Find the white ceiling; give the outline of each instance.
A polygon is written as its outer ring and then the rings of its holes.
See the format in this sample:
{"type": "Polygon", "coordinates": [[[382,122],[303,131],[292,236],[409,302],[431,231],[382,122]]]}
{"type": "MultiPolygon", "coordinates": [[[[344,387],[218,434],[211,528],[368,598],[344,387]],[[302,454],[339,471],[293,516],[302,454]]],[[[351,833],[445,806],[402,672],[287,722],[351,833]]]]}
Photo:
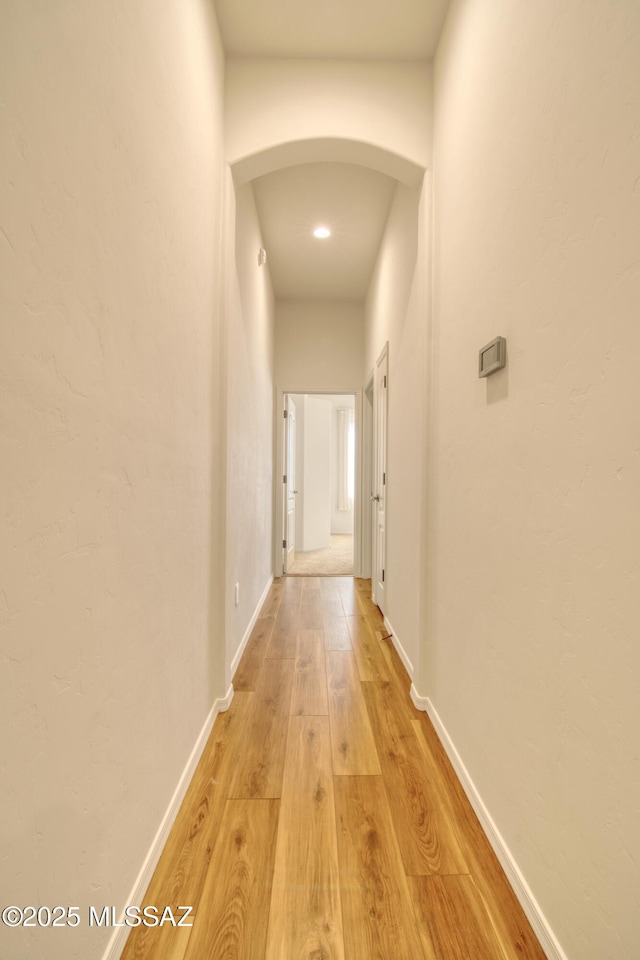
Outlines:
{"type": "MultiPolygon", "coordinates": [[[[397,181],[364,167],[351,164],[322,162],[305,164],[272,173],[253,181],[257,207],[276,299],[364,300],[397,181]],[[321,242],[312,236],[312,228],[322,222],[333,230],[332,238],[321,242]]],[[[390,60],[432,60],[450,0],[214,0],[225,50],[228,56],[259,57],[390,60]]]]}
{"type": "Polygon", "coordinates": [[[422,60],[432,59],[450,0],[214,0],[226,53],[231,56],[307,58],[422,60]]]}
{"type": "Polygon", "coordinates": [[[324,162],[299,165],[268,174],[252,182],[276,300],[331,300],[362,301],[365,297],[396,184],[392,178],[364,167],[345,163],[324,162]],[[311,232],[317,225],[325,225],[333,231],[330,238],[318,241],[311,232]]]}

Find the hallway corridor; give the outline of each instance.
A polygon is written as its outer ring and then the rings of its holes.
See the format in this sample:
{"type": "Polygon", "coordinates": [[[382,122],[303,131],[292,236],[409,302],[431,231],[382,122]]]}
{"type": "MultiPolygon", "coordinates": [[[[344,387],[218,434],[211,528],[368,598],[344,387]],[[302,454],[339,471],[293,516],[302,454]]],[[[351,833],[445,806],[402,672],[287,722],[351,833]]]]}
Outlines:
{"type": "Polygon", "coordinates": [[[544,956],[487,842],[425,713],[414,710],[409,697],[409,679],[385,631],[380,613],[369,598],[370,581],[311,577],[278,579],[271,588],[234,679],[235,695],[229,711],[219,715],[143,903],[159,906],[193,905],[193,928],[137,928],[129,938],[122,960],[374,960],[544,960],[544,956]]]}

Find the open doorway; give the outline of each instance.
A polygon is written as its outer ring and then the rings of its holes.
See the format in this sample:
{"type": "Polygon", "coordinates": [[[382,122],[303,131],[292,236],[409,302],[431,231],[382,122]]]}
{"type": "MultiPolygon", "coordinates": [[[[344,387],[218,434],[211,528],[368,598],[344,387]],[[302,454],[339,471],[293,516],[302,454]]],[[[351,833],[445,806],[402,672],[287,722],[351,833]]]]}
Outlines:
{"type": "Polygon", "coordinates": [[[311,394],[285,393],[283,500],[283,572],[296,576],[323,576],[354,575],[354,533],[356,469],[355,394],[311,394]]]}

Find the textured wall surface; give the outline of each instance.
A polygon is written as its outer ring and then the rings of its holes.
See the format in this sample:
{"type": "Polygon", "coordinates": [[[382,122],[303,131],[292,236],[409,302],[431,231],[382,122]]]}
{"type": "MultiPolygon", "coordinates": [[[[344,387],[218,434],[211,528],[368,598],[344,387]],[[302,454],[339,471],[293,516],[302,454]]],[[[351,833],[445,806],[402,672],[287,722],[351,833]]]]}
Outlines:
{"type": "Polygon", "coordinates": [[[385,343],[389,343],[386,544],[386,614],[415,671],[418,665],[421,629],[420,620],[420,579],[423,463],[421,445],[423,426],[426,371],[427,273],[429,264],[428,243],[430,232],[427,175],[423,192],[398,184],[366,301],[364,366],[363,379],[368,382],[385,343]]]}
{"type": "MultiPolygon", "coordinates": [[[[212,464],[216,454],[217,353],[223,62],[210,4],[201,0],[28,3],[5,0],[0,35],[0,298],[0,564],[1,734],[0,902],[123,906],[214,699],[223,693],[222,652],[209,646],[213,505],[218,495],[212,464]]],[[[100,956],[110,931],[90,929],[85,921],[78,930],[0,931],[0,955],[15,960],[84,960],[100,956]]]]}
{"type": "Polygon", "coordinates": [[[355,392],[362,386],[363,308],[360,304],[327,302],[288,302],[276,303],[275,364],[277,387],[288,392],[312,392],[316,391],[355,392]]]}
{"type": "Polygon", "coordinates": [[[639,4],[545,0],[536,4],[469,0],[454,4],[439,51],[435,79],[435,319],[434,496],[429,505],[437,577],[432,578],[428,692],[489,809],[570,960],[626,960],[638,956],[640,832],[640,646],[638,642],[640,511],[640,325],[637,318],[640,299],[640,9],[639,4]],[[477,378],[477,350],[498,334],[508,338],[508,368],[486,381],[477,378]]]}
{"type": "Polygon", "coordinates": [[[380,62],[315,60],[311,61],[270,59],[260,60],[230,58],[227,65],[225,140],[227,161],[232,164],[243,158],[291,141],[321,138],[334,138],[358,141],[399,155],[420,166],[427,166],[431,159],[431,128],[430,124],[431,72],[428,64],[380,62]]]}
{"type": "Polygon", "coordinates": [[[258,266],[258,251],[262,243],[251,183],[238,188],[235,198],[235,227],[234,254],[229,282],[228,323],[228,352],[227,557],[227,666],[231,664],[271,574],[273,565],[273,411],[274,317],[275,307],[268,266],[258,266]],[[241,585],[239,605],[235,606],[234,587],[237,582],[241,585]]]}

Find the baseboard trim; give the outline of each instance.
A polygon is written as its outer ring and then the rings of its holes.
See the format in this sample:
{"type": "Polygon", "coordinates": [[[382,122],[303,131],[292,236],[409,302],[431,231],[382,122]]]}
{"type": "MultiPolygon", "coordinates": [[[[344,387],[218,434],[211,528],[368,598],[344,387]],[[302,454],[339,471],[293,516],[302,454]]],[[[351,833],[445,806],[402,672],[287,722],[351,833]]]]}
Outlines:
{"type": "MultiPolygon", "coordinates": [[[[142,905],[143,899],[189,785],[192,779],[217,716],[228,709],[233,698],[233,686],[231,684],[225,697],[216,699],[203,726],[183,771],[167,809],[131,891],[123,907],[129,905],[142,905]]],[[[130,931],[129,927],[116,927],[101,960],[119,960],[130,931]]]]}
{"type": "Polygon", "coordinates": [[[412,702],[416,709],[429,713],[428,708],[429,700],[420,696],[413,682],[410,689],[410,695],[412,702]]]}
{"type": "Polygon", "coordinates": [[[252,616],[251,620],[244,634],[241,642],[232,660],[230,668],[230,677],[233,678],[257,620],[262,607],[266,599],[274,580],[274,577],[272,573],[264,589],[252,616]]]}
{"type": "Polygon", "coordinates": [[[420,696],[413,683],[411,689],[411,698],[415,707],[427,713],[464,789],[467,796],[497,857],[501,864],[519,902],[533,929],[548,960],[569,960],[562,948],[508,846],[503,838],[433,704],[429,698],[420,696]]]}
{"type": "Polygon", "coordinates": [[[414,674],[414,670],[413,665],[402,645],[395,631],[386,616],[384,618],[384,625],[388,633],[391,637],[394,646],[410,678],[413,680],[414,674]]]}

